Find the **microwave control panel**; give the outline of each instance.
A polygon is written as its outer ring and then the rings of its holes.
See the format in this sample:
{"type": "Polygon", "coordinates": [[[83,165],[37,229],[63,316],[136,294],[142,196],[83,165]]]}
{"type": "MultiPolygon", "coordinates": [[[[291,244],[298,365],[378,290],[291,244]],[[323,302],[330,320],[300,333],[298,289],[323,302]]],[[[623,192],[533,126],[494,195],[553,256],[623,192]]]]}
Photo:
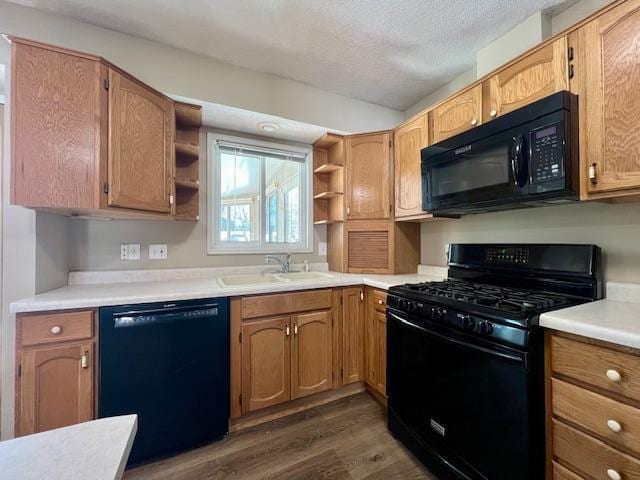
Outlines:
{"type": "Polygon", "coordinates": [[[560,124],[556,124],[536,129],[531,132],[531,160],[532,170],[531,175],[533,183],[540,183],[560,179],[564,176],[563,153],[563,138],[560,124]]]}

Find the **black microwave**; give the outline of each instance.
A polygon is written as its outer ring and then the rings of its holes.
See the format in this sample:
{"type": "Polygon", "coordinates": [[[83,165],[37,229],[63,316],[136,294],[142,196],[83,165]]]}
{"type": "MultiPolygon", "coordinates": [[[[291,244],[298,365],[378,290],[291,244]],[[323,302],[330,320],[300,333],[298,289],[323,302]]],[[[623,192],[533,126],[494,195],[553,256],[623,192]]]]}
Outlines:
{"type": "Polygon", "coordinates": [[[467,131],[421,150],[423,209],[437,216],[459,216],[468,214],[571,202],[578,200],[578,120],[577,97],[569,92],[561,91],[467,131]]]}

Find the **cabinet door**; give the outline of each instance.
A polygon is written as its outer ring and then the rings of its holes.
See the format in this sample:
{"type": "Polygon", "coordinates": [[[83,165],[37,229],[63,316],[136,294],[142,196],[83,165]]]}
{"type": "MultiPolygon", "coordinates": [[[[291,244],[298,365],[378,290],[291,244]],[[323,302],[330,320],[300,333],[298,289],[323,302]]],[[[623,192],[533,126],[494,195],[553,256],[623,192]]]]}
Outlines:
{"type": "Polygon", "coordinates": [[[395,162],[394,166],[395,190],[395,217],[402,217],[423,214],[422,206],[421,149],[428,146],[428,130],[427,113],[394,131],[394,152],[395,162]]]}
{"type": "Polygon", "coordinates": [[[243,323],[242,328],[242,411],[245,413],[290,400],[290,317],[277,317],[243,323]]]}
{"type": "Polygon", "coordinates": [[[459,94],[430,111],[432,128],[432,143],[436,143],[460,133],[480,124],[482,120],[482,86],[478,85],[470,89],[459,94]]]}
{"type": "Polygon", "coordinates": [[[20,397],[20,415],[17,423],[18,435],[25,435],[75,424],[93,419],[94,395],[94,350],[93,343],[56,347],[22,351],[21,358],[20,397]]]}
{"type": "Polygon", "coordinates": [[[363,380],[364,378],[364,327],[365,315],[363,290],[360,288],[348,288],[343,290],[343,383],[347,384],[363,380]]]}
{"type": "Polygon", "coordinates": [[[324,311],[297,315],[291,318],[293,334],[291,348],[292,359],[291,364],[291,398],[293,399],[328,390],[332,383],[332,316],[331,311],[324,311]]]}
{"type": "Polygon", "coordinates": [[[379,310],[375,310],[373,321],[374,334],[375,342],[373,346],[374,348],[375,376],[373,386],[378,392],[386,396],[386,351],[387,347],[386,334],[386,313],[384,313],[379,310]]]}
{"type": "Polygon", "coordinates": [[[171,187],[172,159],[171,106],[170,101],[114,70],[109,70],[109,189],[108,202],[109,206],[157,212],[171,212],[171,187]]]}
{"type": "Polygon", "coordinates": [[[389,133],[380,133],[346,138],[346,160],[347,168],[346,197],[347,219],[385,219],[390,217],[391,211],[391,177],[390,146],[391,137],[389,133]]]}
{"type": "Polygon", "coordinates": [[[11,200],[12,204],[34,207],[69,208],[96,208],[98,199],[99,167],[100,117],[101,96],[107,95],[102,86],[99,62],[93,59],[57,50],[38,47],[14,41],[11,74],[11,123],[12,137],[11,200]]]}
{"type": "Polygon", "coordinates": [[[568,78],[567,43],[566,37],[562,37],[523,58],[502,70],[488,80],[489,100],[485,109],[485,121],[504,114],[559,91],[569,89],[568,78]]]}
{"type": "Polygon", "coordinates": [[[591,21],[575,32],[577,40],[575,47],[577,56],[575,62],[576,76],[571,82],[571,88],[579,96],[580,153],[583,176],[582,180],[589,193],[599,196],[615,196],[615,192],[640,187],[640,96],[638,92],[640,75],[640,1],[634,0],[623,3],[591,21]]]}

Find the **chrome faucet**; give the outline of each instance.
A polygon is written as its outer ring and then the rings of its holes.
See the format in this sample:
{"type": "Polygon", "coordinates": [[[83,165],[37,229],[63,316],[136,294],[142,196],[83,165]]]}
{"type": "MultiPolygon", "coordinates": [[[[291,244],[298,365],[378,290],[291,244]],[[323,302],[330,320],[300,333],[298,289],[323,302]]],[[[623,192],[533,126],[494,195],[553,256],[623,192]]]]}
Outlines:
{"type": "Polygon", "coordinates": [[[285,273],[289,272],[290,268],[290,262],[291,254],[287,254],[285,258],[285,260],[283,260],[277,256],[271,255],[269,255],[265,256],[265,263],[270,263],[271,261],[279,263],[281,267],[281,273],[285,273]]]}

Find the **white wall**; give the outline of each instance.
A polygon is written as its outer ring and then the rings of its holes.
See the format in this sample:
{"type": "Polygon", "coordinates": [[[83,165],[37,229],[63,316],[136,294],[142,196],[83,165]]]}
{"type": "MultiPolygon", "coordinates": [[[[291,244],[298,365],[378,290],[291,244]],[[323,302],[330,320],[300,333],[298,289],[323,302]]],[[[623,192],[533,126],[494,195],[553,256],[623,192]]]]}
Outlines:
{"type": "Polygon", "coordinates": [[[168,94],[174,94],[282,117],[328,128],[354,132],[378,130],[392,128],[402,120],[402,112],[327,92],[295,81],[234,66],[207,57],[98,27],[62,16],[12,4],[0,0],[0,32],[11,34],[100,55],[157,89],[168,94]]]}

